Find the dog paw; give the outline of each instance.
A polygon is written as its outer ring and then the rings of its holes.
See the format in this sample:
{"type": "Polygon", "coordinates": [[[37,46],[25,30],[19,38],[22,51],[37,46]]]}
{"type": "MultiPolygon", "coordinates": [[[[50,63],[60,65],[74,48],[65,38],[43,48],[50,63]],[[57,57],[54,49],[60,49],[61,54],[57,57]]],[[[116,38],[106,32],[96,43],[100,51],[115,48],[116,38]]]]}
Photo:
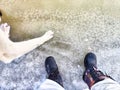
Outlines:
{"type": "Polygon", "coordinates": [[[50,30],[51,31],[46,32],[45,35],[44,35],[47,40],[52,39],[50,38],[54,38],[53,37],[54,32],[50,30]]]}

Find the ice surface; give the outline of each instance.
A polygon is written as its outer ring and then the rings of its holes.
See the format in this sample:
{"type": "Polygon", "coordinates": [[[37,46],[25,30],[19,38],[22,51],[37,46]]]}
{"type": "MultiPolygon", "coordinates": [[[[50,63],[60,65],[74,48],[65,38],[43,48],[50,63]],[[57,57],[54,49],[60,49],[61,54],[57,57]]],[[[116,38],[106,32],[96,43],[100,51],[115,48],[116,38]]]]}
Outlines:
{"type": "Polygon", "coordinates": [[[37,90],[42,82],[45,80],[47,75],[44,66],[44,61],[47,56],[54,56],[59,67],[59,69],[63,79],[65,90],[82,90],[87,88],[87,85],[83,82],[82,77],[84,69],[83,61],[86,53],[90,51],[94,52],[98,58],[98,68],[109,75],[111,75],[114,79],[120,83],[120,59],[120,18],[118,13],[116,10],[120,7],[118,7],[116,2],[112,4],[113,0],[106,0],[103,5],[102,0],[92,0],[87,2],[86,0],[76,0],[72,1],[68,0],[53,0],[55,3],[45,1],[41,0],[34,0],[36,1],[31,0],[27,1],[28,0],[0,0],[0,6],[3,13],[3,22],[8,22],[11,26],[11,40],[16,41],[24,40],[40,36],[46,31],[51,30],[55,31],[55,35],[53,39],[41,46],[20,58],[15,60],[9,64],[5,64],[2,62],[0,62],[0,90],[37,90]],[[108,5],[105,3],[107,2],[111,3],[108,5]],[[109,7],[111,7],[109,11],[108,10],[109,7]],[[113,8],[113,6],[117,6],[113,8]]]}

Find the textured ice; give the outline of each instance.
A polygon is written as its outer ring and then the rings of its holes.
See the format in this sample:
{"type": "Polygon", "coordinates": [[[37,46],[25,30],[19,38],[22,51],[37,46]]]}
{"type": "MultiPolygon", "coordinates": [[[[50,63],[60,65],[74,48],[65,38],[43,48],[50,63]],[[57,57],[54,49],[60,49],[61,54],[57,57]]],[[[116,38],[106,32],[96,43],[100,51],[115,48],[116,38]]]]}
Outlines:
{"type": "Polygon", "coordinates": [[[3,22],[8,22],[11,26],[11,40],[16,41],[25,40],[36,37],[41,36],[45,31],[52,30],[55,32],[54,38],[48,42],[27,54],[15,60],[9,64],[5,64],[2,62],[0,62],[0,90],[37,90],[41,84],[46,78],[47,75],[44,66],[44,61],[47,56],[54,56],[59,67],[59,69],[63,78],[64,86],[66,90],[82,90],[87,88],[87,85],[83,82],[82,77],[84,69],[83,61],[86,53],[90,51],[94,52],[98,57],[98,65],[99,69],[111,76],[118,82],[120,83],[120,59],[120,20],[119,16],[115,10],[119,7],[117,6],[107,11],[106,1],[110,3],[107,7],[113,7],[118,3],[111,4],[113,0],[109,1],[109,0],[104,1],[104,5],[102,0],[97,0],[99,1],[93,0],[76,0],[72,1],[68,0],[52,0],[56,3],[52,3],[52,1],[47,2],[46,0],[34,0],[36,1],[30,0],[0,0],[0,6],[3,13],[3,22]],[[115,13],[111,11],[114,9],[115,13]]]}

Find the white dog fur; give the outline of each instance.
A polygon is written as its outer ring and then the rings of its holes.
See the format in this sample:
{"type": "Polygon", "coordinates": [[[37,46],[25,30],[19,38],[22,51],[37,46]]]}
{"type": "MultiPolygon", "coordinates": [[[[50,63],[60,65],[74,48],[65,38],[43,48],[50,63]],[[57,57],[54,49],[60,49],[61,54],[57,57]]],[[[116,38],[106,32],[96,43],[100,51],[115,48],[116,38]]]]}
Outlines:
{"type": "MultiPolygon", "coordinates": [[[[30,40],[19,42],[14,42],[9,39],[10,26],[6,23],[2,24],[0,26],[0,60],[4,62],[5,63],[9,63],[14,60],[14,59],[19,57],[25,54],[39,46],[45,42],[52,38],[54,33],[51,31],[46,32],[42,37],[35,38],[30,40]]],[[[0,23],[1,21],[1,16],[0,18],[0,23]]]]}

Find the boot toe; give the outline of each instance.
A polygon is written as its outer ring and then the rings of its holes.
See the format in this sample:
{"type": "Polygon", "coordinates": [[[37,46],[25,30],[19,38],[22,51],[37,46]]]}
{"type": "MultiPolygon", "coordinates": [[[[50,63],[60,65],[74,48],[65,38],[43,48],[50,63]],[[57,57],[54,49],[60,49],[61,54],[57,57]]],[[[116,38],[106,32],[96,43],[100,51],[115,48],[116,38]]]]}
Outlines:
{"type": "Polygon", "coordinates": [[[54,57],[50,56],[46,58],[45,63],[45,67],[48,74],[52,73],[58,69],[58,67],[55,61],[54,57]]]}
{"type": "Polygon", "coordinates": [[[84,65],[86,69],[91,67],[92,66],[97,68],[97,62],[96,55],[93,53],[92,52],[88,53],[85,57],[84,61],[84,65]]]}

